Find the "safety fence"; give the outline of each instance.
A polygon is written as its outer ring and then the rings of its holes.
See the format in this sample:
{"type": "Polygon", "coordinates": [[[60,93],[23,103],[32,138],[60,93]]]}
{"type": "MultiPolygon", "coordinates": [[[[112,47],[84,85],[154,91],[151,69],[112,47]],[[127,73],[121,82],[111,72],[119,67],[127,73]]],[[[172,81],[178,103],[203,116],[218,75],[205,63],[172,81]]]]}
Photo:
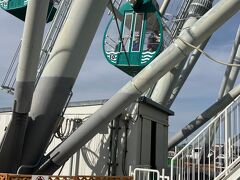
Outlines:
{"type": "Polygon", "coordinates": [[[236,163],[240,156],[240,102],[240,98],[238,97],[219,114],[196,136],[180,151],[172,158],[171,163],[171,180],[180,180],[211,179],[218,179],[218,177],[224,178],[236,168],[239,163],[236,163]]]}
{"type": "Polygon", "coordinates": [[[37,176],[25,175],[7,174],[0,174],[0,180],[33,180],[31,179],[38,180],[133,180],[133,177],[127,176],[122,176],[124,177],[118,176],[40,176],[42,175],[37,176]]]}
{"type": "Polygon", "coordinates": [[[165,175],[165,171],[163,168],[161,174],[160,173],[158,170],[143,168],[135,168],[132,173],[130,170],[129,175],[129,176],[133,176],[133,180],[169,180],[169,176],[167,176],[165,175]]]}

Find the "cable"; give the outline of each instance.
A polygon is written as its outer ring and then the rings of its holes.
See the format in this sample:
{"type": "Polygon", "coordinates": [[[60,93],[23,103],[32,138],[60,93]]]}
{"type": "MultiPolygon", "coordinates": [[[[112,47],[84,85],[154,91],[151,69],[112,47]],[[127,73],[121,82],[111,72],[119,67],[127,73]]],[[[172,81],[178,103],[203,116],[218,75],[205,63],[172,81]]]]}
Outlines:
{"type": "MultiPolygon", "coordinates": [[[[173,22],[184,21],[190,19],[188,17],[182,18],[178,18],[175,16],[173,16],[173,19],[169,19],[164,16],[162,17],[168,22],[173,22]]],[[[200,18],[202,16],[195,16],[196,18],[200,18]]]]}
{"type": "Polygon", "coordinates": [[[13,86],[14,84],[12,82],[15,82],[16,77],[15,76],[18,66],[19,63],[18,62],[14,69],[9,81],[8,86],[9,88],[11,84],[11,82],[13,86]],[[15,78],[14,79],[14,77],[15,77],[15,78]]]}
{"type": "Polygon", "coordinates": [[[177,38],[182,41],[182,42],[190,47],[191,47],[202,53],[204,55],[210,60],[212,60],[212,61],[223,65],[235,67],[240,67],[240,64],[233,64],[225,63],[221,61],[217,60],[212,57],[207,53],[203,50],[198,47],[195,46],[187,42],[183,39],[180,37],[177,38]]]}
{"type": "Polygon", "coordinates": [[[16,79],[16,77],[13,81],[13,77],[15,76],[17,67],[18,65],[17,58],[18,58],[21,46],[22,39],[18,45],[17,49],[12,60],[9,68],[7,72],[3,81],[2,86],[3,89],[7,88],[8,90],[7,92],[11,94],[13,94],[14,89],[13,87],[15,83],[16,79]],[[9,81],[8,83],[7,85],[7,81],[9,81]],[[10,76],[11,74],[11,78],[10,76]]]}

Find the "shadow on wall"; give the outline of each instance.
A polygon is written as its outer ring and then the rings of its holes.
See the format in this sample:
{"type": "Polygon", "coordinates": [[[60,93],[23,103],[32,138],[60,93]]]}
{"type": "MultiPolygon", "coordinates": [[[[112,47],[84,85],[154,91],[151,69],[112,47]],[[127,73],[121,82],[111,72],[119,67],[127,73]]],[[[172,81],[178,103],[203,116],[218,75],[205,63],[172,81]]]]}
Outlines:
{"type": "Polygon", "coordinates": [[[90,175],[107,175],[108,173],[109,152],[109,146],[110,138],[103,134],[99,143],[98,141],[97,143],[97,147],[95,146],[96,147],[95,152],[92,150],[94,146],[93,143],[96,143],[92,140],[89,141],[85,146],[81,148],[82,156],[84,160],[88,167],[92,170],[92,174],[90,175]]]}

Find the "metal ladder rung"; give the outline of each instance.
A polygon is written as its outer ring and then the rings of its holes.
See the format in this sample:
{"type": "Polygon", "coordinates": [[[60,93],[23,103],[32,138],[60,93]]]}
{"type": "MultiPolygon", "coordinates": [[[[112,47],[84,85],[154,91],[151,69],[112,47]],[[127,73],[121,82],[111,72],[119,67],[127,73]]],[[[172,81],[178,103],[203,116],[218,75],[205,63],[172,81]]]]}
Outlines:
{"type": "Polygon", "coordinates": [[[6,91],[8,93],[13,95],[14,93],[14,88],[6,86],[3,86],[2,84],[1,89],[1,90],[6,91]]]}
{"type": "MultiPolygon", "coordinates": [[[[122,3],[122,0],[117,1],[119,0],[115,0],[111,3],[113,3],[113,7],[114,5],[116,9],[118,10],[120,7],[122,3]],[[116,5],[117,6],[115,6],[115,5],[116,5]]],[[[108,16],[109,15],[112,13],[110,9],[108,12],[108,16]]]]}

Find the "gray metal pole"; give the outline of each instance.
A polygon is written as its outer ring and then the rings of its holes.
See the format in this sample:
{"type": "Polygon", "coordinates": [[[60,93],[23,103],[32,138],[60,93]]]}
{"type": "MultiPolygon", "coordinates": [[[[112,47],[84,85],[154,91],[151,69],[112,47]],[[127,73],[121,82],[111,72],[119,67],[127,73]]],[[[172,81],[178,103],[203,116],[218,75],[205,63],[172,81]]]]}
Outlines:
{"type": "Polygon", "coordinates": [[[16,79],[16,84],[14,100],[14,107],[13,111],[19,113],[28,113],[30,110],[33,92],[35,80],[36,78],[37,70],[42,43],[43,36],[47,15],[48,8],[49,4],[49,0],[43,0],[39,1],[33,0],[29,0],[26,15],[26,19],[24,27],[23,35],[22,44],[19,57],[19,62],[16,79]]]}
{"type": "Polygon", "coordinates": [[[79,175],[79,171],[80,157],[80,151],[82,150],[78,150],[76,153],[76,159],[75,172],[75,176],[78,176],[79,175]]]}
{"type": "Polygon", "coordinates": [[[12,119],[9,125],[6,133],[1,144],[0,155],[0,172],[16,173],[20,160],[26,127],[27,125],[27,115],[30,109],[34,87],[41,48],[45,24],[46,22],[48,8],[49,4],[49,0],[42,0],[38,1],[34,0],[29,0],[26,15],[21,48],[20,52],[18,69],[16,79],[16,85],[14,97],[14,102],[12,119]]]}
{"type": "Polygon", "coordinates": [[[187,56],[183,61],[171,70],[160,79],[156,84],[153,90],[151,95],[151,99],[156,102],[165,106],[166,106],[172,93],[171,94],[171,90],[175,87],[174,86],[177,82],[178,78],[180,75],[181,71],[185,64],[187,59],[187,56]]]}
{"type": "Polygon", "coordinates": [[[59,117],[67,100],[87,53],[108,2],[108,0],[103,0],[99,1],[93,0],[76,0],[72,2],[72,6],[67,19],[59,34],[50,56],[48,62],[36,87],[33,97],[31,110],[29,114],[29,122],[26,134],[24,145],[22,160],[22,165],[32,165],[37,163],[42,156],[47,147],[49,141],[59,122],[59,117]]]}
{"type": "Polygon", "coordinates": [[[73,168],[73,155],[70,159],[69,172],[69,176],[72,176],[73,168]]]}
{"type": "MultiPolygon", "coordinates": [[[[238,29],[234,43],[229,59],[228,63],[233,64],[235,56],[236,56],[236,54],[240,41],[240,27],[239,25],[238,29]]],[[[229,78],[230,73],[232,68],[231,66],[227,66],[225,73],[220,89],[219,94],[219,98],[221,98],[224,94],[227,82],[229,78]]]]}
{"type": "Polygon", "coordinates": [[[112,166],[111,171],[111,176],[116,176],[117,159],[118,142],[119,126],[119,122],[121,119],[122,118],[118,116],[118,117],[113,120],[113,126],[111,127],[112,129],[112,145],[110,161],[110,166],[112,166]]]}
{"type": "Polygon", "coordinates": [[[240,85],[239,85],[236,87],[227,94],[220,99],[206,110],[200,115],[186,126],[181,130],[172,138],[171,139],[168,144],[168,149],[172,149],[173,148],[183,140],[193,133],[193,132],[199,128],[205,123],[218,113],[221,111],[229,104],[238,96],[240,95],[240,85]]]}
{"type": "MultiPolygon", "coordinates": [[[[239,72],[239,67],[232,67],[229,77],[228,81],[227,82],[224,94],[228,93],[234,86],[235,83],[239,72]]],[[[240,64],[240,46],[239,44],[236,55],[234,59],[234,63],[236,64],[240,64]]]]}
{"type": "MultiPolygon", "coordinates": [[[[152,62],[140,72],[129,82],[122,88],[110,99],[96,112],[81,126],[68,138],[51,152],[47,155],[47,159],[40,167],[35,173],[40,174],[51,174],[72,156],[78,149],[84,145],[107,124],[124,110],[132,102],[156,82],[160,78],[179,63],[186,57],[187,57],[192,50],[192,48],[188,46],[178,38],[152,62]]],[[[180,36],[185,41],[195,45],[199,45],[204,41],[218,28],[233,15],[239,11],[240,7],[240,0],[227,0],[229,1],[222,0],[213,8],[200,19],[190,28],[181,33],[180,36]]]]}
{"type": "MultiPolygon", "coordinates": [[[[180,63],[180,64],[170,71],[158,81],[152,93],[151,98],[152,100],[165,106],[167,105],[174,89],[179,79],[179,77],[181,73],[188,58],[186,56],[185,60],[180,63]]],[[[189,17],[187,21],[185,23],[182,30],[191,26],[192,25],[213,6],[212,5],[213,0],[209,1],[201,0],[193,0],[191,4],[190,5],[188,13],[189,17]]]]}
{"type": "MultiPolygon", "coordinates": [[[[197,50],[194,50],[189,60],[184,68],[181,73],[179,77],[179,78],[178,82],[177,82],[175,87],[172,92],[169,100],[166,105],[167,107],[171,107],[172,103],[173,103],[177,96],[184,84],[191,72],[199,58],[201,54],[202,53],[197,50]]],[[[202,49],[204,49],[206,46],[209,40],[208,38],[204,43],[201,44],[199,48],[202,49]]]]}
{"type": "Polygon", "coordinates": [[[170,0],[164,0],[161,6],[159,12],[160,10],[160,12],[163,17],[165,13],[168,6],[170,2],[170,0]]]}

